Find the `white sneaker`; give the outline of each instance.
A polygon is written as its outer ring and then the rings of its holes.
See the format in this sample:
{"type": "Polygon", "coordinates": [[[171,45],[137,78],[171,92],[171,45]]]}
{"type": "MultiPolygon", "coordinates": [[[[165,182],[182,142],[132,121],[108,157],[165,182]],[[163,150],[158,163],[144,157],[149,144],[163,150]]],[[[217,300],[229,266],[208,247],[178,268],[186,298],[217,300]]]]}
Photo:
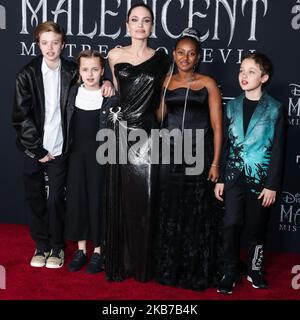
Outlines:
{"type": "Polygon", "coordinates": [[[55,269],[60,268],[63,266],[64,262],[64,253],[63,249],[55,248],[51,250],[50,255],[47,260],[46,263],[46,268],[55,269]]]}
{"type": "Polygon", "coordinates": [[[45,251],[40,249],[36,249],[34,255],[31,260],[30,263],[31,266],[34,267],[41,267],[45,266],[46,262],[47,259],[50,253],[49,251],[45,251]]]}

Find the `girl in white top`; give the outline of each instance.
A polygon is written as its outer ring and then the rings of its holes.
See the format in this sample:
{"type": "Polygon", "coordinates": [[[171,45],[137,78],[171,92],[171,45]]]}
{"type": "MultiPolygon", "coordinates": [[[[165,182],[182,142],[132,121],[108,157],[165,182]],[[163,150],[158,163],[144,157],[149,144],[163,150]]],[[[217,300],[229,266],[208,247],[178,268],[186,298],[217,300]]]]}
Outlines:
{"type": "Polygon", "coordinates": [[[101,199],[104,189],[104,170],[103,166],[99,165],[96,160],[96,153],[98,146],[96,139],[96,135],[100,127],[101,122],[105,116],[103,109],[107,100],[102,98],[101,91],[101,78],[104,72],[103,63],[103,59],[99,52],[89,50],[81,52],[77,60],[78,64],[81,85],[73,86],[70,92],[67,110],[68,115],[71,119],[68,131],[68,140],[70,150],[67,189],[67,202],[66,235],[67,239],[78,242],[78,248],[73,259],[68,266],[69,271],[77,271],[81,269],[87,261],[87,240],[91,240],[93,245],[93,253],[86,270],[89,273],[96,273],[103,270],[103,259],[101,253],[101,247],[104,238],[103,219],[101,207],[102,203],[101,199]]]}

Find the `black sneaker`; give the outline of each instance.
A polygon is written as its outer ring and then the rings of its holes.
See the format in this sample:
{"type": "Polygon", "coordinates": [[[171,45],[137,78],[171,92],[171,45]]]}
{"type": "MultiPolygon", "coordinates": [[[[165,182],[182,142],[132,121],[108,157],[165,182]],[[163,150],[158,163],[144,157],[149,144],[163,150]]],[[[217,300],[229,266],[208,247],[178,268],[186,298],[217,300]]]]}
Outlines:
{"type": "Polygon", "coordinates": [[[218,293],[227,294],[232,294],[232,291],[235,286],[235,276],[232,274],[224,274],[219,284],[217,291],[218,293]]]}
{"type": "Polygon", "coordinates": [[[98,253],[95,253],[95,251],[91,257],[90,263],[88,265],[86,271],[87,273],[92,274],[100,272],[104,270],[103,264],[104,266],[104,264],[102,256],[98,253]]]}
{"type": "Polygon", "coordinates": [[[249,273],[247,277],[247,280],[252,283],[252,287],[258,289],[266,289],[268,286],[268,284],[263,275],[261,272],[262,271],[253,271],[249,273]]]}
{"type": "Polygon", "coordinates": [[[78,271],[83,267],[87,260],[86,253],[85,255],[83,250],[77,250],[73,259],[68,265],[68,270],[72,272],[78,271]]]}

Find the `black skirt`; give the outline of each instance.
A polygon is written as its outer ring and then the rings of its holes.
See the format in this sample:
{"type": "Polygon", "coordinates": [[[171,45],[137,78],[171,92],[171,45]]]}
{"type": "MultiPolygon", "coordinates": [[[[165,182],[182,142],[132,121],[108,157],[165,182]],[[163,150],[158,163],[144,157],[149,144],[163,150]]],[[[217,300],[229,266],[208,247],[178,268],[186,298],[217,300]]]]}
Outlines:
{"type": "Polygon", "coordinates": [[[102,212],[104,187],[105,183],[104,171],[104,167],[98,164],[96,158],[96,153],[98,146],[96,139],[96,135],[99,129],[100,110],[87,111],[75,108],[73,119],[73,141],[69,158],[69,164],[67,184],[67,204],[66,227],[66,238],[73,241],[88,240],[92,240],[94,247],[102,245],[104,240],[104,221],[102,212]]]}

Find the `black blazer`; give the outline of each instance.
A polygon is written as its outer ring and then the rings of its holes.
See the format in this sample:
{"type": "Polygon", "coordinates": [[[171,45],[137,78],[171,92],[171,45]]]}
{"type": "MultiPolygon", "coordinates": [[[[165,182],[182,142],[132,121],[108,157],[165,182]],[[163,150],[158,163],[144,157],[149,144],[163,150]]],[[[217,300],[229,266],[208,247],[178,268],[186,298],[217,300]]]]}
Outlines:
{"type": "MultiPolygon", "coordinates": [[[[17,75],[15,87],[15,96],[12,114],[12,123],[17,133],[17,144],[18,148],[25,152],[29,157],[39,159],[45,156],[49,152],[43,148],[44,123],[45,119],[45,101],[43,79],[41,68],[42,64],[43,56],[40,55],[29,62],[17,75]]],[[[68,93],[71,86],[74,82],[76,78],[77,68],[76,64],[61,57],[61,85],[60,102],[63,132],[65,134],[65,112],[67,101],[68,93]]]]}

